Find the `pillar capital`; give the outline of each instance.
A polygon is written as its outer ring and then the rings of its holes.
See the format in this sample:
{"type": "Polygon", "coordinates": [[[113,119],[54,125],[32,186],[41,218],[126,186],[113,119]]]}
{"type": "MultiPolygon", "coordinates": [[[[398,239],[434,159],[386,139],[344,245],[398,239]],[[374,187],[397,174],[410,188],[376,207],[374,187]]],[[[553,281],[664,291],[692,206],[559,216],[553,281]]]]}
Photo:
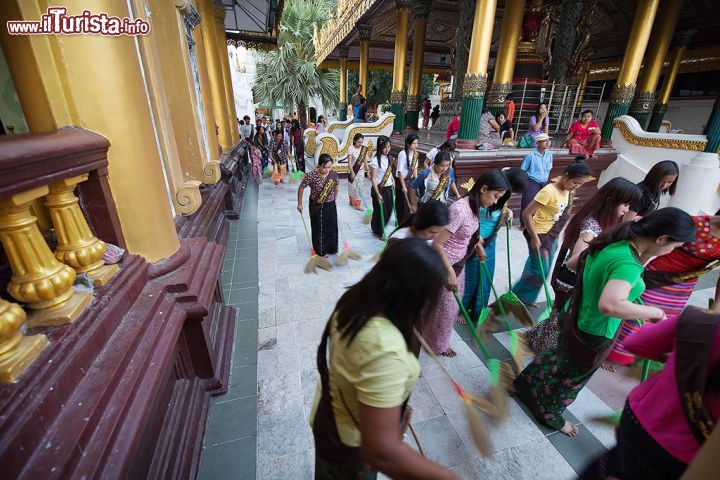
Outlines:
{"type": "Polygon", "coordinates": [[[487,74],[467,74],[464,79],[463,90],[463,97],[477,97],[484,98],[487,87],[487,74]]]}
{"type": "Polygon", "coordinates": [[[359,38],[362,41],[369,41],[371,38],[372,30],[372,26],[369,24],[358,24],[358,28],[359,38]]]}
{"type": "Polygon", "coordinates": [[[610,103],[616,103],[621,104],[629,106],[631,103],[635,93],[636,85],[634,84],[630,84],[626,85],[616,84],[613,88],[610,97],[610,103]]]}
{"type": "Polygon", "coordinates": [[[512,92],[512,81],[499,84],[493,84],[486,98],[486,104],[495,115],[498,111],[503,111],[507,95],[512,92]]]}
{"type": "Polygon", "coordinates": [[[689,29],[687,30],[676,31],[673,36],[671,43],[671,47],[687,47],[692,38],[697,32],[697,30],[689,29]]]}
{"type": "Polygon", "coordinates": [[[413,11],[415,19],[427,19],[429,15],[431,8],[432,4],[432,0],[415,0],[414,7],[413,11]]]}
{"type": "Polygon", "coordinates": [[[349,55],[349,47],[347,46],[339,46],[338,49],[339,55],[341,59],[347,59],[349,55]]]}
{"type": "Polygon", "coordinates": [[[412,5],[413,7],[413,0],[395,0],[396,8],[399,10],[404,9],[408,9],[408,11],[412,5]]]}

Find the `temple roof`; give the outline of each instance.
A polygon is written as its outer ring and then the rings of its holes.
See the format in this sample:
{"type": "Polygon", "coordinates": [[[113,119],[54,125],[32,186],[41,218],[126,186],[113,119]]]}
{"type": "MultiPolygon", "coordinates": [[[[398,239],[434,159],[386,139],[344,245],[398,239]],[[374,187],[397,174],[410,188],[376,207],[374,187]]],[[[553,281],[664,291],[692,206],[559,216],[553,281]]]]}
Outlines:
{"type": "Polygon", "coordinates": [[[226,35],[228,39],[244,42],[248,46],[265,49],[277,44],[277,39],[279,31],[279,23],[282,13],[284,0],[214,0],[222,4],[226,11],[225,22],[226,35]]]}

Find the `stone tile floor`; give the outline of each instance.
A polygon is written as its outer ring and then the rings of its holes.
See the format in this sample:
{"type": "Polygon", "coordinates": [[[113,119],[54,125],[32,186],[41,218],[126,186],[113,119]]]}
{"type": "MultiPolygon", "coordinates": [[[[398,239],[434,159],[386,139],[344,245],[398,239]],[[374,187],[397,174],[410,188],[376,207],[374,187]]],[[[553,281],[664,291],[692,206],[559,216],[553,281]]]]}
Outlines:
{"type": "MultiPolygon", "coordinates": [[[[349,207],[343,181],[338,207],[340,238],[362,255],[364,260],[309,276],[302,271],[311,251],[301,219],[295,208],[297,182],[276,187],[266,180],[259,188],[249,184],[240,221],[231,223],[231,234],[222,275],[226,301],[240,309],[229,394],[214,399],[209,417],[200,474],[203,479],[310,479],[314,468],[313,437],[308,423],[317,381],[315,357],[322,330],[343,290],[357,281],[373,266],[369,261],[381,245],[361,221],[361,213],[349,207]]],[[[590,460],[614,444],[614,429],[596,420],[622,407],[629,390],[639,382],[639,369],[621,369],[614,374],[600,370],[570,408],[567,417],[580,425],[580,434],[573,439],[539,425],[519,402],[511,397],[508,419],[502,424],[489,426],[494,454],[484,459],[473,445],[463,409],[443,371],[427,356],[421,355],[422,375],[410,399],[414,409],[413,424],[424,451],[431,459],[455,469],[462,478],[525,479],[574,479],[590,460]]],[[[464,388],[486,393],[488,371],[467,327],[456,325],[451,344],[459,354],[455,359],[441,360],[464,388]]],[[[520,232],[512,228],[510,243],[512,273],[518,278],[527,256],[527,248],[520,232]]],[[[504,234],[498,241],[495,282],[500,294],[507,290],[507,253],[504,234]]],[[[509,359],[507,331],[489,336],[488,347],[492,355],[503,360],[509,359]]],[[[690,302],[704,306],[712,295],[716,277],[703,279],[690,302]]],[[[405,438],[416,449],[413,438],[405,438]]]]}

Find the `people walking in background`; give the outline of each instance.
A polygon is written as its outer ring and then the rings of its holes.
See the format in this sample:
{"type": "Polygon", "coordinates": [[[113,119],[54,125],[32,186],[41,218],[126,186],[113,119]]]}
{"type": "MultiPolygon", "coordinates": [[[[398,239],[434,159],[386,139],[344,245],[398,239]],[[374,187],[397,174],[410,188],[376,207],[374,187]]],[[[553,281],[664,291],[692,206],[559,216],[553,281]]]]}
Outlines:
{"type": "Polygon", "coordinates": [[[252,134],[254,129],[250,122],[250,118],[248,115],[244,115],[242,120],[243,124],[240,128],[241,138],[242,139],[248,142],[252,142],[252,134]]]}
{"type": "Polygon", "coordinates": [[[260,158],[262,170],[266,168],[269,162],[269,152],[268,147],[269,143],[267,139],[266,129],[263,125],[259,125],[256,130],[257,130],[254,141],[254,146],[260,153],[260,158]]]}
{"type": "Polygon", "coordinates": [[[676,162],[669,160],[665,160],[657,163],[648,171],[643,181],[637,184],[642,190],[642,197],[638,202],[633,205],[625,216],[625,220],[632,220],[639,216],[641,217],[659,208],[661,197],[667,194],[671,196],[674,195],[679,175],[679,167],[676,162]]]}
{"type": "Polygon", "coordinates": [[[353,115],[356,122],[359,117],[359,109],[362,102],[360,101],[364,98],[362,94],[362,85],[358,85],[357,91],[351,98],[351,103],[353,107],[353,115]]]}
{"type": "Polygon", "coordinates": [[[270,160],[273,165],[272,179],[277,186],[280,183],[284,183],[284,179],[287,169],[287,165],[289,158],[289,143],[283,139],[284,132],[280,130],[277,130],[269,146],[269,150],[270,160]]]}
{"type": "Polygon", "coordinates": [[[360,100],[360,104],[358,108],[356,120],[356,123],[363,123],[367,121],[367,110],[366,101],[365,97],[361,97],[360,100]]]}
{"type": "Polygon", "coordinates": [[[440,106],[435,104],[435,108],[434,106],[432,112],[430,115],[431,123],[431,127],[434,126],[438,119],[440,115],[440,106]]]}
{"type": "Polygon", "coordinates": [[[623,318],[635,318],[663,320],[666,314],[660,308],[634,304],[646,287],[642,279],[643,265],[651,258],[669,253],[684,242],[691,241],[695,235],[695,226],[691,217],[680,209],[666,208],[652,213],[637,222],[625,222],[603,233],[591,243],[587,252],[579,261],[576,284],[570,306],[561,321],[561,331],[558,346],[541,354],[521,372],[514,382],[519,397],[529,408],[538,421],[569,436],[577,436],[578,428],[561,416],[609,354],[623,318]]]}
{"type": "Polygon", "coordinates": [[[567,145],[571,154],[584,155],[586,159],[592,156],[595,150],[600,147],[601,133],[600,126],[593,118],[593,112],[590,110],[584,110],[581,115],[581,120],[575,121],[571,126],[568,134],[561,144],[560,148],[567,145]]]}
{"type": "Polygon", "coordinates": [[[431,103],[429,99],[430,98],[426,98],[423,104],[422,117],[422,128],[426,129],[428,128],[428,124],[430,117],[431,103]]]}
{"type": "Polygon", "coordinates": [[[522,215],[524,211],[532,202],[537,194],[547,183],[551,171],[553,167],[553,155],[549,148],[551,137],[544,133],[535,136],[535,149],[529,154],[524,157],[521,168],[527,172],[528,176],[528,187],[523,193],[521,200],[520,218],[521,226],[523,223],[522,215]]]}
{"type": "Polygon", "coordinates": [[[295,152],[295,158],[297,166],[299,170],[305,172],[305,145],[303,135],[303,131],[298,120],[292,120],[291,136],[295,152]]]}

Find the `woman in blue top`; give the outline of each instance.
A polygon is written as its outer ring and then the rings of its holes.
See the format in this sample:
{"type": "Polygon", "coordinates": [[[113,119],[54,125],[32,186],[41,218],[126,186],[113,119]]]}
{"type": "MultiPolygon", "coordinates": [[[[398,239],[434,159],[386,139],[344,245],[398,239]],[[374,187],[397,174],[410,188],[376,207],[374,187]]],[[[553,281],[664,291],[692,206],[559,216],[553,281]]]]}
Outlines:
{"type": "MultiPolygon", "coordinates": [[[[479,234],[487,256],[485,262],[491,277],[494,277],[495,261],[495,245],[498,231],[506,224],[512,222],[512,212],[507,206],[507,202],[512,194],[523,192],[527,186],[528,178],[525,171],[518,167],[504,168],[503,172],[511,187],[495,204],[488,208],[480,208],[480,223],[479,234]]],[[[477,318],[481,310],[488,304],[490,295],[490,283],[486,276],[480,274],[478,258],[474,256],[466,261],[465,276],[465,288],[463,298],[463,304],[470,313],[472,318],[477,318]]],[[[464,324],[464,318],[458,317],[459,322],[464,324]]]]}
{"type": "Polygon", "coordinates": [[[461,198],[455,182],[454,170],[451,166],[452,156],[450,152],[442,151],[435,155],[432,166],[419,173],[415,179],[411,182],[408,191],[408,195],[411,207],[411,211],[415,211],[419,203],[423,203],[434,200],[438,200],[446,204],[451,191],[456,199],[461,198]]]}

